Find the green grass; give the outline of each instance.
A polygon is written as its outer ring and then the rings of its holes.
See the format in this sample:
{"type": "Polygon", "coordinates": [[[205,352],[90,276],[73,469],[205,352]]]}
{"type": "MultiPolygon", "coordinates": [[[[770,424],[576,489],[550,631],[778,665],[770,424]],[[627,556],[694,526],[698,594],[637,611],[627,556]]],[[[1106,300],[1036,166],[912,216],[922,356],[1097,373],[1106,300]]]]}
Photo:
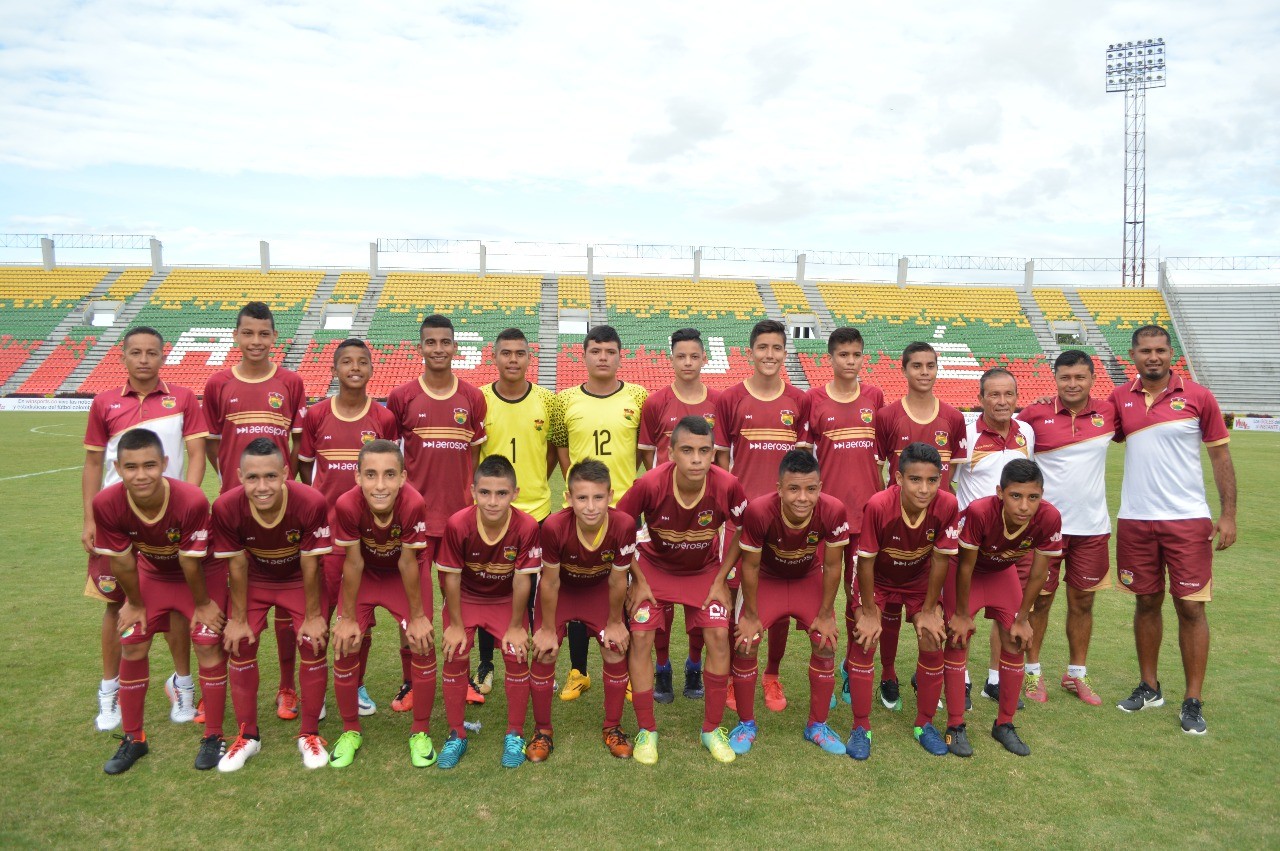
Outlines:
{"type": "MultiPolygon", "coordinates": [[[[1233,446],[1241,493],[1240,543],[1217,560],[1216,601],[1209,607],[1214,640],[1204,707],[1211,731],[1202,739],[1181,734],[1176,720],[1182,680],[1172,610],[1168,606],[1161,672],[1169,704],[1131,717],[1112,708],[1137,682],[1129,600],[1121,591],[1104,592],[1098,601],[1090,670],[1107,703],[1090,709],[1053,686],[1049,703],[1019,712],[1018,723],[1034,754],[1023,760],[1005,753],[986,735],[996,707],[980,699],[969,717],[976,754],[971,760],[928,757],[909,737],[914,701],[905,683],[914,663],[913,643],[904,636],[898,667],[904,680],[904,713],[874,709],[875,751],[868,764],[826,755],[800,739],[807,706],[805,641],[794,636],[782,675],[792,705],[779,716],[759,708],[762,734],[754,752],[727,767],[713,763],[696,742],[702,703],[683,700],[659,709],[662,761],[653,769],[611,759],[599,741],[599,655],[592,650],[593,688],[582,701],[555,704],[556,751],[549,764],[506,771],[498,763],[505,712],[499,687],[486,706],[467,712],[485,723],[458,771],[413,770],[407,759],[408,718],[388,710],[399,677],[394,634],[379,626],[367,679],[380,711],[365,722],[365,745],[353,768],[305,772],[293,742],[297,724],[273,718],[274,641],[265,638],[262,702],[264,750],[242,773],[228,776],[192,770],[198,731],[169,724],[161,681],[171,668],[162,642],[156,642],[147,707],[152,753],[126,775],[112,779],[101,772],[115,740],[92,730],[101,606],[80,596],[84,581],[78,468],[13,480],[19,474],[79,467],[84,415],[7,413],[0,417],[0,496],[12,513],[0,532],[0,578],[6,589],[0,615],[0,729],[4,798],[0,845],[173,847],[183,845],[387,846],[426,842],[434,845],[813,846],[864,841],[941,847],[1280,845],[1277,741],[1269,725],[1277,705],[1277,593],[1273,567],[1280,536],[1266,516],[1280,463],[1280,437],[1236,433],[1233,446]]],[[[1043,655],[1046,675],[1055,682],[1066,663],[1060,600],[1043,655]]],[[[1115,448],[1108,477],[1113,511],[1118,497],[1122,449],[1115,448]]],[[[444,740],[443,705],[437,700],[432,727],[438,746],[444,740]]],[[[336,740],[338,723],[332,697],[322,733],[336,740]]],[[[841,703],[832,715],[832,726],[846,733],[850,711],[841,703]]],[[[978,648],[970,665],[979,682],[986,662],[978,648]]]]}

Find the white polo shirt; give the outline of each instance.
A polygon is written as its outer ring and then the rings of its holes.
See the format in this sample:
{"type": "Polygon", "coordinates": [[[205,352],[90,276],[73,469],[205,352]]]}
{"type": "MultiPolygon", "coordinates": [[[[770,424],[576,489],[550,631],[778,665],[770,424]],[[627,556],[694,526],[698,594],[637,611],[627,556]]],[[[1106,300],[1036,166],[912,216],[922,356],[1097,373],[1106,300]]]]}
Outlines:
{"type": "Polygon", "coordinates": [[[981,416],[967,426],[966,439],[958,454],[952,457],[956,493],[961,511],[978,498],[995,495],[1005,465],[1016,458],[1033,458],[1035,442],[1034,433],[1029,425],[1016,419],[1011,420],[1008,435],[1004,437],[989,428],[981,416]]]}

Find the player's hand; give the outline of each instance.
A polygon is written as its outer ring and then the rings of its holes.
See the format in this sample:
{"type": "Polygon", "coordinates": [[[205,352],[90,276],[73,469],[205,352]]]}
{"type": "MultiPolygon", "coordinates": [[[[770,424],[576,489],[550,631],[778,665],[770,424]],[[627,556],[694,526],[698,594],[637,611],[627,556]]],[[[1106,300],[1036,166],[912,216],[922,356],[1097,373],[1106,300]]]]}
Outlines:
{"type": "Polygon", "coordinates": [[[1054,395],[1042,395],[1034,400],[1033,404],[1049,404],[1057,400],[1054,395]]]}
{"type": "Polygon", "coordinates": [[[148,622],[145,606],[135,606],[126,600],[121,606],[118,616],[117,629],[121,635],[136,626],[141,634],[145,635],[148,622]]]}
{"type": "Polygon", "coordinates": [[[706,609],[713,603],[719,603],[728,611],[732,597],[727,585],[724,581],[714,581],[705,600],[700,608],[706,609]]]}
{"type": "Polygon", "coordinates": [[[628,651],[630,634],[625,624],[620,621],[607,623],[601,634],[601,639],[603,646],[620,654],[624,654],[628,651]]]}
{"type": "Polygon", "coordinates": [[[513,655],[518,662],[527,660],[529,639],[528,632],[522,627],[511,627],[505,632],[502,639],[504,652],[513,655]]]}
{"type": "Polygon", "coordinates": [[[465,630],[462,626],[455,624],[445,628],[444,632],[443,651],[446,662],[452,661],[453,657],[457,654],[461,652],[466,642],[466,635],[465,630]]]}
{"type": "Polygon", "coordinates": [[[82,546],[86,553],[93,555],[93,546],[96,529],[96,523],[92,520],[87,520],[84,524],[82,532],[81,541],[82,546]]]}
{"type": "Polygon", "coordinates": [[[952,646],[958,648],[966,647],[975,627],[972,617],[956,612],[948,622],[947,628],[952,646]]]}
{"type": "Polygon", "coordinates": [[[923,610],[917,614],[914,623],[918,632],[927,636],[940,646],[945,643],[947,635],[945,623],[939,610],[936,606],[934,611],[923,610]]]}
{"type": "Polygon", "coordinates": [[[1237,531],[1235,517],[1222,516],[1217,521],[1210,536],[1210,541],[1217,537],[1215,550],[1220,551],[1227,549],[1236,541],[1237,531]]]}
{"type": "Polygon", "coordinates": [[[556,656],[560,643],[555,630],[545,625],[533,633],[533,655],[538,661],[551,662],[556,656]]]}
{"type": "Polygon", "coordinates": [[[326,620],[319,616],[304,618],[298,633],[300,642],[308,642],[316,654],[324,651],[328,638],[328,625],[326,620]]]}
{"type": "Polygon", "coordinates": [[[1028,619],[1016,618],[1009,630],[1010,636],[1014,641],[1019,650],[1025,651],[1031,647],[1033,639],[1034,633],[1033,629],[1028,619]]]}
{"type": "Polygon", "coordinates": [[[815,634],[819,637],[818,650],[829,646],[834,652],[838,642],[838,625],[833,611],[829,613],[820,614],[815,618],[810,628],[811,634],[815,634]]]}
{"type": "Polygon", "coordinates": [[[245,619],[232,618],[227,620],[223,632],[223,645],[227,652],[234,656],[239,654],[241,641],[246,641],[251,645],[256,643],[256,639],[245,619]]]}
{"type": "Polygon", "coordinates": [[[353,655],[357,653],[363,640],[363,636],[360,630],[359,625],[355,618],[339,616],[336,620],[332,633],[332,643],[334,650],[335,658],[353,655]]]}
{"type": "Polygon", "coordinates": [[[192,626],[203,626],[215,634],[221,634],[226,622],[225,616],[218,604],[211,599],[204,604],[195,606],[193,611],[192,626]]]}
{"type": "Polygon", "coordinates": [[[756,612],[749,612],[744,608],[738,617],[734,637],[734,650],[741,649],[744,655],[761,640],[763,629],[762,624],[756,612]]]}
{"type": "Polygon", "coordinates": [[[870,652],[877,644],[882,631],[881,614],[875,604],[860,606],[855,613],[855,624],[853,638],[865,652],[870,652]]]}
{"type": "Polygon", "coordinates": [[[626,603],[627,615],[633,615],[636,608],[645,601],[649,601],[652,607],[657,608],[658,603],[647,581],[642,579],[637,579],[633,576],[632,581],[628,588],[626,603]]]}
{"type": "Polygon", "coordinates": [[[405,635],[412,652],[421,655],[428,655],[432,652],[434,644],[434,628],[430,618],[424,615],[409,619],[404,628],[405,635]]]}

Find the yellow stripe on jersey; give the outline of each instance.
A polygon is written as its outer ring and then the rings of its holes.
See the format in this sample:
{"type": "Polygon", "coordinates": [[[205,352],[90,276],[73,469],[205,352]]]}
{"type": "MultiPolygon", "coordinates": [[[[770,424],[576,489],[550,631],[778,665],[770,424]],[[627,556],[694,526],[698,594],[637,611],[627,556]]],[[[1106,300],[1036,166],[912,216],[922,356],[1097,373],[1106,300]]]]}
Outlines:
{"type": "Polygon", "coordinates": [[[891,558],[898,561],[914,561],[922,557],[934,548],[934,543],[927,543],[927,544],[915,550],[911,551],[895,548],[885,547],[882,551],[891,558]]]}
{"type": "Polygon", "coordinates": [[[551,496],[547,473],[547,454],[550,434],[560,413],[553,392],[535,384],[530,384],[530,391],[519,401],[509,401],[496,393],[492,383],[480,388],[487,402],[485,428],[488,439],[481,446],[480,459],[500,453],[509,459],[515,468],[519,493],[513,504],[541,522],[551,512],[551,496]]]}
{"type": "Polygon", "coordinates": [[[683,532],[659,528],[649,527],[650,534],[670,543],[693,542],[699,542],[713,539],[719,536],[719,529],[712,529],[688,531],[683,532]]]}
{"type": "Polygon", "coordinates": [[[777,545],[770,543],[769,547],[776,557],[785,560],[796,560],[801,558],[813,556],[816,552],[817,546],[807,546],[799,550],[789,551],[780,549],[777,545]]]}
{"type": "Polygon", "coordinates": [[[874,438],[874,428],[866,427],[868,428],[848,428],[829,430],[823,434],[830,440],[835,441],[854,439],[870,439],[874,438]]]}
{"type": "Polygon", "coordinates": [[[625,383],[616,392],[606,397],[591,396],[579,386],[563,390],[555,397],[561,410],[560,421],[549,437],[554,445],[568,447],[571,464],[587,458],[597,458],[609,468],[615,507],[617,502],[633,484],[636,476],[638,435],[641,409],[648,392],[637,384],[625,383]]]}
{"type": "Polygon", "coordinates": [[[742,429],[741,434],[749,440],[770,441],[779,441],[795,443],[796,439],[796,432],[791,430],[783,429],[742,429]]]}

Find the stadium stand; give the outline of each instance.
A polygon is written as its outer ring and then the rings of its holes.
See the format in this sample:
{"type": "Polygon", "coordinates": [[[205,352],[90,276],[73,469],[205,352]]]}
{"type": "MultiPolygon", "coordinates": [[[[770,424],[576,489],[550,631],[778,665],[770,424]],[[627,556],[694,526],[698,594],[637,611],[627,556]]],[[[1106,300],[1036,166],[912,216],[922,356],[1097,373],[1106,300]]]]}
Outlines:
{"type": "Polygon", "coordinates": [[[54,394],[97,341],[97,329],[82,326],[71,330],[64,339],[57,344],[45,359],[17,389],[18,394],[47,395],[54,394]]]}
{"type": "Polygon", "coordinates": [[[1175,357],[1173,367],[1175,372],[1189,377],[1185,356],[1162,295],[1157,289],[1105,289],[1079,288],[1074,292],[1090,313],[1119,362],[1123,365],[1126,375],[1132,378],[1137,374],[1129,355],[1132,331],[1143,325],[1157,324],[1169,329],[1175,357]]]}
{"type": "Polygon", "coordinates": [[[558,281],[559,291],[559,306],[561,310],[590,310],[590,296],[589,285],[585,276],[560,276],[558,281]]]}
{"type": "MultiPolygon", "coordinates": [[[[24,363],[42,347],[57,327],[68,315],[109,274],[106,268],[61,268],[50,271],[35,267],[0,267],[0,315],[3,319],[3,331],[0,335],[0,383],[5,382],[17,372],[24,363]]],[[[51,389],[41,390],[17,388],[22,393],[46,393],[57,389],[56,382],[51,389]]],[[[50,352],[56,364],[72,352],[50,352]]],[[[42,378],[32,386],[44,387],[51,378],[42,378]]],[[[22,386],[30,382],[30,375],[22,386]]]]}

